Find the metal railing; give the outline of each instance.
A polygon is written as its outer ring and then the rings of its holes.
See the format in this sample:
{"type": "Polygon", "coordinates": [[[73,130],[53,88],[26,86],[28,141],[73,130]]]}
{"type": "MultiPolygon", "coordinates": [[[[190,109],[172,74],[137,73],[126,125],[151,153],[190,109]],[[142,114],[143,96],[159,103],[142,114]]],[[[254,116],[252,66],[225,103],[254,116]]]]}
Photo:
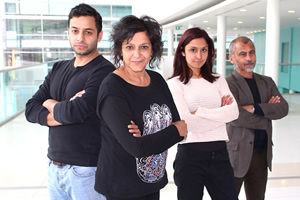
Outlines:
{"type": "Polygon", "coordinates": [[[31,66],[23,67],[7,67],[0,70],[0,126],[17,116],[24,111],[26,102],[29,100],[36,91],[41,83],[42,83],[49,70],[52,66],[55,61],[50,62],[31,66]]]}

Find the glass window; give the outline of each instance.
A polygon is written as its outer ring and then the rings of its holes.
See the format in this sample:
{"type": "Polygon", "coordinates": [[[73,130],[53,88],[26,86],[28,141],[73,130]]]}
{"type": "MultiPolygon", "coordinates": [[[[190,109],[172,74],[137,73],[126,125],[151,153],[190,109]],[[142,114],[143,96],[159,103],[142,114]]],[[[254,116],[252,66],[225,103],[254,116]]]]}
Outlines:
{"type": "Polygon", "coordinates": [[[17,20],[15,19],[7,19],[6,22],[6,31],[12,31],[16,32],[17,30],[17,20]]]}
{"type": "Polygon", "coordinates": [[[41,20],[29,20],[25,19],[27,20],[20,20],[20,34],[41,34],[41,20]]]}
{"type": "Polygon", "coordinates": [[[111,6],[109,5],[92,5],[100,14],[102,17],[111,17],[111,6]]]}
{"type": "Polygon", "coordinates": [[[63,35],[66,33],[64,32],[68,30],[68,21],[66,20],[44,20],[43,23],[43,28],[44,34],[48,34],[63,35]]]}
{"type": "Polygon", "coordinates": [[[110,30],[111,26],[111,21],[102,21],[103,29],[105,28],[109,28],[110,30]]]}
{"type": "Polygon", "coordinates": [[[51,0],[49,4],[49,13],[47,14],[54,15],[69,15],[70,11],[72,8],[80,3],[79,1],[70,1],[72,2],[66,1],[59,1],[51,0]]]}
{"type": "Polygon", "coordinates": [[[20,0],[20,14],[24,15],[25,14],[33,15],[37,15],[45,13],[48,13],[48,5],[47,1],[43,0],[34,0],[28,1],[30,0],[20,0]]]}
{"type": "MultiPolygon", "coordinates": [[[[289,63],[289,43],[285,42],[287,43],[282,43],[282,49],[281,62],[284,63],[289,63]]],[[[283,65],[282,67],[281,65],[281,69],[280,71],[284,73],[288,73],[289,71],[289,66],[287,65],[283,65]]]]}
{"type": "Polygon", "coordinates": [[[120,18],[127,15],[131,15],[132,13],[132,7],[130,6],[112,6],[112,17],[118,17],[120,18]]]}
{"type": "Polygon", "coordinates": [[[10,3],[6,2],[5,5],[5,13],[8,14],[16,14],[16,4],[14,3],[10,3]]]}

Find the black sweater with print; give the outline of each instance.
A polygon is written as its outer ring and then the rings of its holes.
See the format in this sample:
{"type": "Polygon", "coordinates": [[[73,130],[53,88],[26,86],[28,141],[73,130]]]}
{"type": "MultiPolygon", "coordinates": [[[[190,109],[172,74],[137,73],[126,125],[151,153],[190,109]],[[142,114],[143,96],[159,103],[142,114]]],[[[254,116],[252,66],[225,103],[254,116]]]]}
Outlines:
{"type": "Polygon", "coordinates": [[[99,155],[95,189],[102,194],[118,198],[135,198],[144,196],[158,191],[166,185],[168,181],[165,169],[167,154],[167,149],[184,138],[180,136],[176,127],[170,123],[180,120],[178,113],[171,94],[165,81],[158,73],[151,71],[147,71],[151,78],[151,82],[149,86],[145,87],[140,87],[132,85],[128,83],[114,73],[108,75],[101,86],[99,91],[97,111],[101,121],[102,147],[99,155]],[[138,138],[132,136],[127,127],[131,120],[137,124],[142,133],[142,137],[138,138]]]}

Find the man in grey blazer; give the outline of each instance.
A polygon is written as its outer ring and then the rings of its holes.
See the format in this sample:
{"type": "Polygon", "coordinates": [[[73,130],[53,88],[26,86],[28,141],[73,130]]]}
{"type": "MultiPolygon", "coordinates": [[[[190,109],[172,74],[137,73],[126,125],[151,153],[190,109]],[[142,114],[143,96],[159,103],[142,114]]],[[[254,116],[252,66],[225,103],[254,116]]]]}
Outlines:
{"type": "Polygon", "coordinates": [[[229,48],[229,58],[235,69],[233,73],[226,77],[229,87],[238,104],[239,110],[239,118],[227,124],[227,130],[229,137],[229,141],[227,144],[229,155],[236,179],[238,194],[243,183],[244,185],[247,200],[263,200],[265,194],[268,172],[268,166],[271,171],[272,155],[272,120],[280,119],[288,114],[288,104],[279,92],[273,80],[269,77],[254,73],[253,70],[256,64],[256,58],[255,47],[253,43],[249,38],[241,36],[232,41],[229,48]]]}

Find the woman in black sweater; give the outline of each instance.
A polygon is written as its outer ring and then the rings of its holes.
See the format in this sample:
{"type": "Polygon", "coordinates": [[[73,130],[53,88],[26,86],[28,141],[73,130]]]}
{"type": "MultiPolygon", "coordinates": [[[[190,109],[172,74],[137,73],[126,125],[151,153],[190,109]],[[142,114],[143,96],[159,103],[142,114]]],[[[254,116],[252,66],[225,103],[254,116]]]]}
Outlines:
{"type": "Polygon", "coordinates": [[[158,73],[150,70],[145,70],[148,64],[152,67],[159,64],[162,55],[161,26],[152,18],[145,16],[138,18],[134,16],[126,16],[119,21],[113,28],[111,36],[113,57],[115,63],[118,68],[112,73],[108,75],[101,85],[98,96],[98,106],[97,110],[101,123],[102,146],[100,151],[96,179],[95,189],[106,196],[107,200],[133,199],[138,200],[154,200],[159,199],[159,192],[168,182],[165,168],[168,148],[180,141],[186,137],[187,129],[185,122],[181,120],[178,113],[171,94],[165,81],[158,73]],[[128,130],[128,126],[133,121],[141,130],[141,137],[134,137],[128,130]]]}

